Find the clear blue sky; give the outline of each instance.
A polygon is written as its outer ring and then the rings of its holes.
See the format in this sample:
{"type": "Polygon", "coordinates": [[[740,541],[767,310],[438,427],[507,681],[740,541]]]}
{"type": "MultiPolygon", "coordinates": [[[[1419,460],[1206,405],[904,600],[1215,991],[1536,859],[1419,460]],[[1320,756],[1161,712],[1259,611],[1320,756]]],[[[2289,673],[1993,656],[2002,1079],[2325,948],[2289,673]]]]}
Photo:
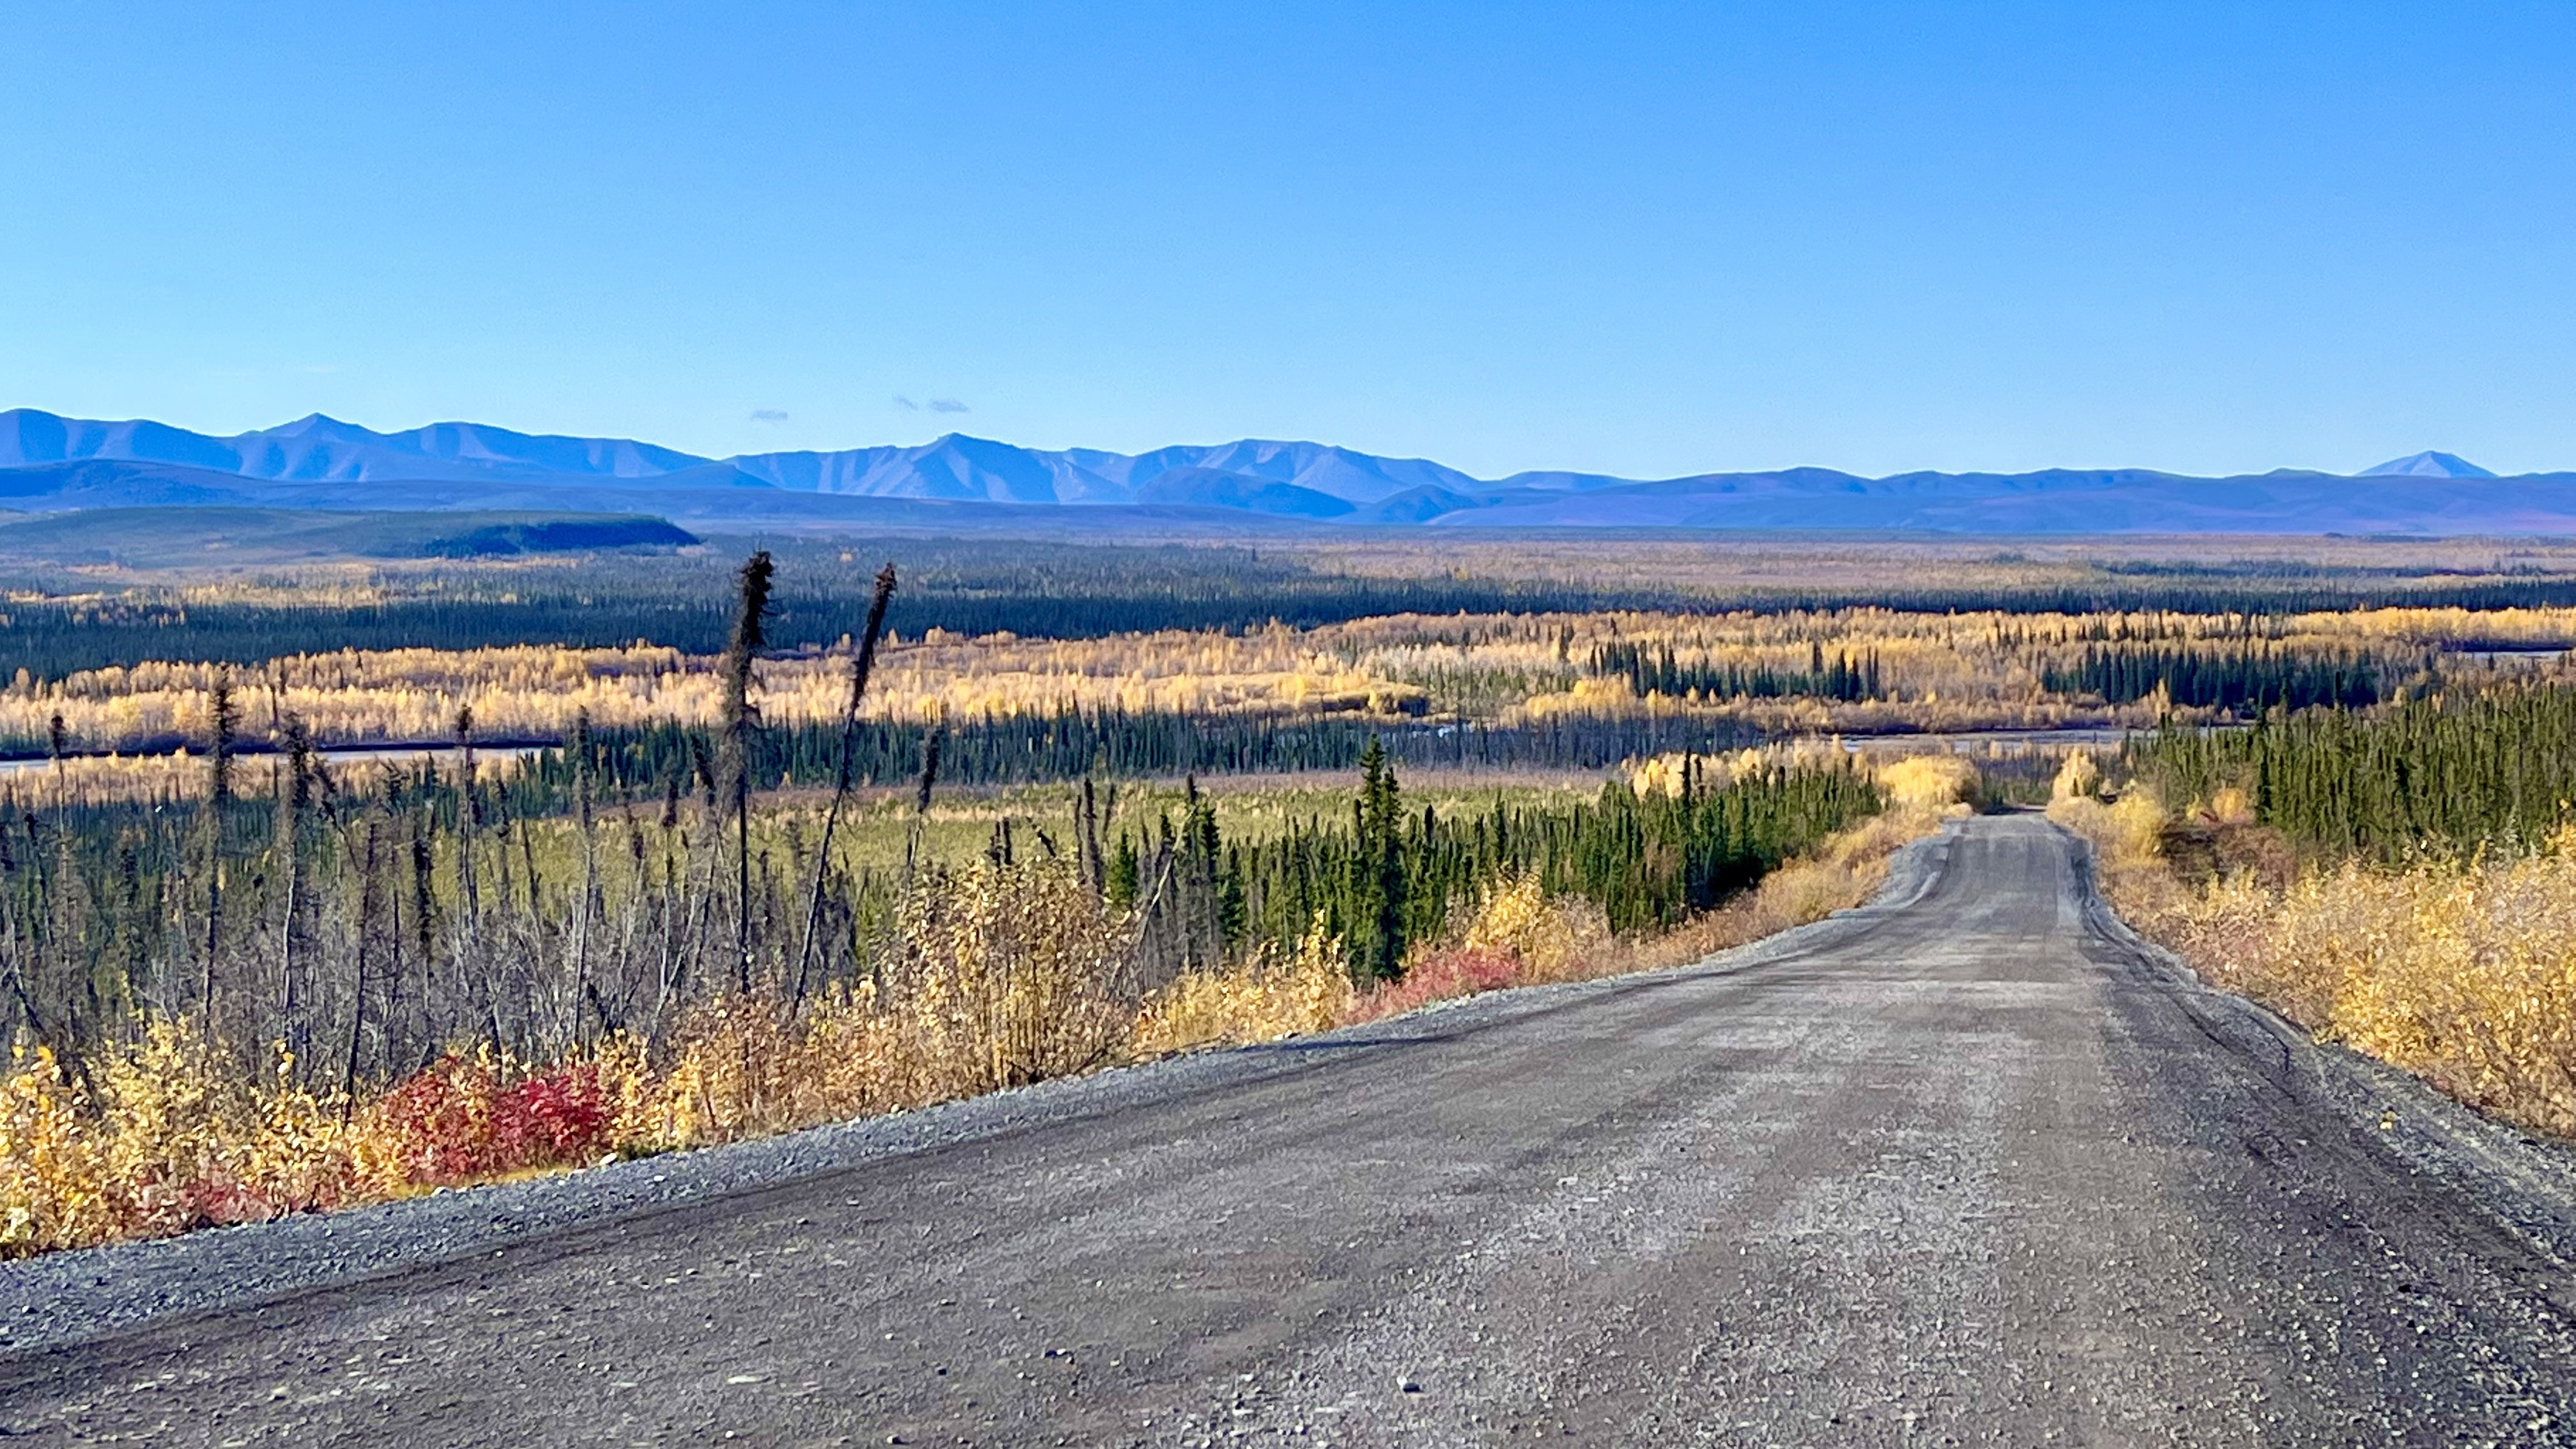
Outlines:
{"type": "Polygon", "coordinates": [[[2576,463],[2576,5],[2545,4],[1013,5],[104,5],[21,0],[0,11],[0,402],[230,432],[319,410],[385,429],[463,417],[529,430],[635,436],[704,453],[920,440],[951,428],[1046,447],[1296,436],[1442,460],[1481,474],[1565,466],[1646,475],[1812,463],[1862,470],[2132,464],[2204,471],[2363,464],[2433,446],[2506,471],[2576,463]]]}

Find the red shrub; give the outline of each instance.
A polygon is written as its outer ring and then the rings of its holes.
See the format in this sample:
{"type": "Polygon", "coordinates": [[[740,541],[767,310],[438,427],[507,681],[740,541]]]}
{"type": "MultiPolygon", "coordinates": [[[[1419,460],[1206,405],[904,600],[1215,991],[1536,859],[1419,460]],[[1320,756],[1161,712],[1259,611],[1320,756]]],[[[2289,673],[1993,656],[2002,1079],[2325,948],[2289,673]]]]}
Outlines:
{"type": "Polygon", "coordinates": [[[1352,1005],[1352,1021],[1374,1020],[1407,1011],[1435,1002],[1520,985],[1523,965],[1518,953],[1502,946],[1437,950],[1416,960],[1400,980],[1364,994],[1352,1005]]]}
{"type": "Polygon", "coordinates": [[[547,1075],[527,1078],[503,1090],[495,1101],[492,1120],[492,1139],[511,1167],[549,1165],[594,1157],[611,1144],[613,1110],[595,1065],[580,1062],[560,1067],[547,1075]]]}
{"type": "Polygon", "coordinates": [[[230,1173],[210,1169],[178,1186],[174,1195],[177,1220],[187,1228],[230,1225],[271,1220],[283,1215],[287,1209],[270,1195],[239,1183],[230,1173]]]}
{"type": "Polygon", "coordinates": [[[450,1055],[391,1089],[378,1109],[406,1175],[416,1184],[451,1185],[514,1170],[565,1164],[594,1158],[613,1144],[614,1110],[595,1065],[580,1062],[510,1082],[489,1062],[450,1055]]]}

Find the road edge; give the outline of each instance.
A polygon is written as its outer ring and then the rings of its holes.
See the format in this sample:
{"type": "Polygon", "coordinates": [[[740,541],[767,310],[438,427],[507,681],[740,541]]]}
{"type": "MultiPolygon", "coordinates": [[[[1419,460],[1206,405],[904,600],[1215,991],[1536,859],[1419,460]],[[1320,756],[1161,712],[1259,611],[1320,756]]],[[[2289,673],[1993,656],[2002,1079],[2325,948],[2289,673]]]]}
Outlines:
{"type": "Polygon", "coordinates": [[[2234,1022],[2280,1051],[2283,1067],[2303,1082],[2307,1095],[2337,1112],[2361,1139],[2414,1175],[2449,1184],[2487,1211],[2529,1249],[2576,1277],[2576,1143],[2559,1142],[2490,1117],[2441,1093],[2419,1077],[2339,1044],[2323,1041],[2258,1001],[2211,984],[2179,954],[2136,933],[2100,891],[2092,844],[2079,834],[2050,822],[2073,842],[2083,908],[2093,929],[2192,1011],[2234,1022]]]}

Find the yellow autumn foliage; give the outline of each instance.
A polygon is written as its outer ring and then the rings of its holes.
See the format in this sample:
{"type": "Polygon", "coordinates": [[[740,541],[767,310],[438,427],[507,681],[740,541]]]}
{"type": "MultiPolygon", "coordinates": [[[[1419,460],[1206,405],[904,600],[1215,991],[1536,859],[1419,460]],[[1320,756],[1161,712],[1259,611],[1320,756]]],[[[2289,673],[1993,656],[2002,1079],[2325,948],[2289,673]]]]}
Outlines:
{"type": "Polygon", "coordinates": [[[1343,1020],[1353,995],[1340,940],[1328,934],[1320,915],[1292,951],[1282,954],[1264,950],[1245,963],[1222,970],[1186,973],[1149,997],[1134,1022],[1134,1050],[1141,1056],[1156,1056],[1208,1046],[1249,1043],[1328,1029],[1343,1020]]]}
{"type": "Polygon", "coordinates": [[[1537,873],[1526,872],[1485,885],[1476,911],[1464,933],[1463,944],[1470,949],[1503,949],[1517,956],[1527,977],[1536,981],[1566,980],[1584,936],[1607,934],[1597,928],[1587,933],[1579,922],[1598,913],[1575,901],[1561,901],[1548,896],[1537,873]]]}
{"type": "MultiPolygon", "coordinates": [[[[695,1009],[658,1049],[618,1036],[543,1070],[477,1050],[446,1058],[405,1082],[365,1089],[354,1102],[300,1087],[282,1051],[269,1072],[247,1078],[182,1022],[158,1021],[71,1069],[40,1048],[23,1049],[0,1082],[0,1258],[178,1232],[200,1226],[400,1197],[495,1170],[440,1167],[436,1153],[488,1131],[503,1093],[568,1081],[588,1093],[590,1151],[651,1152],[725,1142],[944,1101],[1136,1057],[1322,1030],[1368,1014],[1347,978],[1341,945],[1318,921],[1292,950],[1177,980],[1129,1005],[1130,923],[1102,910],[1068,866],[985,864],[924,874],[901,904],[897,942],[873,980],[823,993],[798,1009],[764,995],[720,999],[695,1009]]],[[[1535,876],[1501,881],[1482,894],[1461,941],[1520,962],[1517,984],[1669,966],[1859,902],[1874,890],[1894,847],[1938,822],[1925,812],[1889,811],[1833,838],[1813,858],[1784,866],[1748,895],[1662,939],[1614,939],[1588,903],[1548,898],[1535,876]]],[[[546,1170],[580,1160],[539,1148],[497,1171],[546,1170]]]]}
{"type": "Polygon", "coordinates": [[[2568,827],[2537,854],[2504,861],[2427,862],[2394,872],[2353,864],[2304,874],[2281,890],[2244,875],[2215,881],[2147,913],[2143,924],[2218,984],[2263,1001],[2318,1034],[2416,1074],[2465,1102],[2526,1126],[2564,1136],[2576,1134],[2576,827],[2568,827]]]}
{"type": "Polygon", "coordinates": [[[2147,788],[2135,783],[2123,788],[2115,800],[2105,801],[2089,793],[2053,799],[2047,810],[2048,818],[2094,843],[2104,868],[2115,873],[2151,862],[2160,852],[2159,838],[2168,818],[2164,807],[2147,788]]]}
{"type": "MultiPolygon", "coordinates": [[[[2394,871],[2352,862],[2304,871],[2280,885],[2248,869],[2190,885],[2176,879],[2160,856],[2166,813],[2146,792],[2130,787],[2111,805],[2087,798],[2052,804],[2050,816],[2094,841],[2104,890],[2133,928],[2176,952],[2215,985],[2255,999],[2315,1033],[2423,1077],[2438,1088],[2482,1110],[2538,1130],[2576,1136],[2576,824],[2563,828],[2536,854],[2511,859],[2427,860],[2394,871]]],[[[2222,792],[2205,813],[2222,826],[2241,828],[2252,821],[2251,803],[2222,792]]]]}
{"type": "Polygon", "coordinates": [[[1965,756],[1945,753],[1928,753],[1907,756],[1876,767],[1875,782],[1887,793],[1894,809],[1940,813],[1965,804],[1975,796],[1980,777],[1974,761],[1965,756]]]}
{"type": "MultiPolygon", "coordinates": [[[[658,1057],[632,1038],[614,1038],[548,1073],[574,1068],[605,1099],[601,1141],[635,1152],[724,1142],[950,1099],[1091,1068],[1126,1055],[1138,1017],[1120,990],[1127,926],[1103,912],[1067,866],[983,864],[959,872],[929,872],[903,903],[902,941],[875,981],[826,994],[797,1011],[764,996],[723,998],[694,1010],[658,1057]]],[[[493,1094],[540,1073],[481,1050],[434,1064],[420,1076],[349,1103],[299,1087],[281,1051],[269,1080],[247,1079],[181,1021],[154,1021],[130,1044],[99,1051],[75,1069],[41,1048],[22,1050],[0,1083],[0,1257],[183,1231],[191,1227],[405,1196],[441,1182],[421,1159],[423,1130],[469,1140],[488,1126],[493,1094]],[[426,1129],[405,1089],[427,1084],[446,1116],[426,1129]]]]}
{"type": "Polygon", "coordinates": [[[2069,752],[2052,782],[2051,803],[2099,797],[2103,780],[2098,762],[2089,751],[2075,750],[2069,752]]]}
{"type": "Polygon", "coordinates": [[[0,1257],[138,1236],[159,1236],[207,1222],[237,1221],[375,1197],[379,1163],[369,1160],[362,1134],[346,1128],[338,1104],[293,1086],[281,1051],[274,1081],[246,1081],[229,1069],[182,1023],[156,1022],[131,1046],[69,1068],[42,1047],[18,1052],[0,1094],[0,1257]]]}
{"type": "MultiPolygon", "coordinates": [[[[891,643],[880,656],[865,712],[884,719],[960,721],[1067,709],[1471,718],[1509,724],[1592,717],[1680,717],[1730,722],[1775,737],[1916,730],[2045,729],[2076,725],[2152,727],[2168,707],[2158,696],[2119,705],[2046,686],[2104,638],[2234,650],[2256,636],[2264,648],[2305,655],[2433,648],[2463,638],[2541,646],[2576,634],[2576,609],[2381,609],[2265,616],[2144,611],[2079,614],[1933,613],[1854,608],[1762,613],[1392,614],[1305,628],[1144,632],[1075,641],[931,632],[891,643]],[[1670,654],[1682,669],[1768,671],[1780,679],[1802,677],[1817,657],[1872,660],[1882,682],[1874,699],[1637,694],[1624,674],[1593,674],[1594,651],[1611,644],[1670,654]]],[[[486,738],[559,738],[580,709],[602,730],[662,721],[707,725],[721,710],[717,660],[641,644],[615,648],[512,647],[313,652],[232,671],[246,738],[265,739],[292,713],[325,745],[444,741],[466,707],[486,738]]],[[[40,746],[58,715],[74,748],[160,751],[205,736],[216,664],[154,661],[0,686],[0,740],[40,746]]],[[[764,718],[781,725],[834,719],[846,701],[846,647],[762,660],[756,685],[764,718]]],[[[2488,665],[2465,653],[2443,663],[2454,681],[2488,665]]],[[[2523,661],[2506,667],[2568,671],[2570,664],[2523,661]]]]}

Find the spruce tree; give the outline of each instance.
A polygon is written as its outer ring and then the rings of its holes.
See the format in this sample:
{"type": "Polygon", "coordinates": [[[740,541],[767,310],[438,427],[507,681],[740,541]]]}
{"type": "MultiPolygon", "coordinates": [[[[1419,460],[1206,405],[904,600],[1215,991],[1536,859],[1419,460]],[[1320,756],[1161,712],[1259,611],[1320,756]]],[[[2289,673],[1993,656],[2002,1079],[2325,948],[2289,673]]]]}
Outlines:
{"type": "Polygon", "coordinates": [[[1141,890],[1141,864],[1134,837],[1122,831],[1115,851],[1107,868],[1103,894],[1110,911],[1122,913],[1135,907],[1141,890]]]}
{"type": "Polygon", "coordinates": [[[1407,879],[1403,851],[1400,791],[1382,742],[1373,738],[1362,755],[1362,788],[1356,807],[1356,848],[1353,859],[1353,974],[1363,984],[1394,979],[1402,974],[1406,946],[1405,919],[1407,879]]]}

